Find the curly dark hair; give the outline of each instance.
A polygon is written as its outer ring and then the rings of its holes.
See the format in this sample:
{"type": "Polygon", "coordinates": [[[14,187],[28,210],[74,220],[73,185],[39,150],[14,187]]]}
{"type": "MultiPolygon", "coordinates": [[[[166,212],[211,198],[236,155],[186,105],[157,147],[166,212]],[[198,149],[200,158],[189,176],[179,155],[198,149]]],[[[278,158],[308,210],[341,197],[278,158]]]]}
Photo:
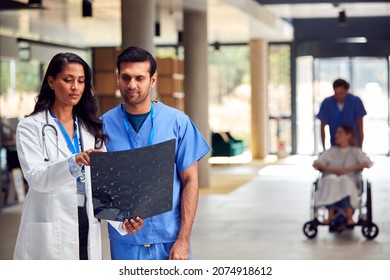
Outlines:
{"type": "Polygon", "coordinates": [[[42,83],[40,91],[38,95],[34,109],[30,116],[46,110],[50,109],[54,103],[55,99],[55,95],[48,83],[48,77],[50,76],[54,78],[60,73],[61,73],[67,64],[72,63],[76,63],[83,66],[85,78],[85,86],[84,91],[80,100],[73,108],[74,113],[88,132],[95,136],[95,148],[101,148],[103,144],[107,142],[108,138],[103,132],[103,122],[97,117],[98,110],[96,97],[94,95],[92,81],[92,71],[87,63],[79,56],[73,53],[66,52],[68,53],[58,53],[51,59],[44,77],[42,83]]]}

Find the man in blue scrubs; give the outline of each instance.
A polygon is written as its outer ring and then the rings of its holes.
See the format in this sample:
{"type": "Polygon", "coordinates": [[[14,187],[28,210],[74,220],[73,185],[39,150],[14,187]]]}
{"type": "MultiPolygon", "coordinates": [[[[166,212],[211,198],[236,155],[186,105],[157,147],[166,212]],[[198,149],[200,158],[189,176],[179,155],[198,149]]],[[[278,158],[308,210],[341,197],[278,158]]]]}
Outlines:
{"type": "Polygon", "coordinates": [[[161,102],[152,101],[150,97],[151,88],[155,86],[157,81],[157,66],[156,61],[150,53],[143,49],[136,47],[129,47],[120,54],[117,59],[117,83],[124,102],[103,115],[104,131],[109,137],[107,145],[107,151],[117,151],[143,147],[176,138],[176,151],[173,196],[173,210],[169,212],[142,220],[141,217],[127,221],[123,224],[109,223],[109,231],[111,259],[191,259],[190,237],[198,201],[198,161],[210,151],[210,147],[188,116],[180,111],[165,105],[161,102]]]}
{"type": "Polygon", "coordinates": [[[349,83],[342,79],[338,79],[333,82],[334,95],[326,98],[322,103],[317,117],[321,120],[321,138],[324,151],[325,149],[325,126],[329,124],[329,128],[331,140],[331,145],[335,146],[335,136],[336,130],[339,126],[344,125],[350,126],[354,128],[354,133],[356,138],[355,141],[356,146],[361,147],[364,139],[363,124],[363,118],[367,113],[360,98],[348,92],[350,86],[349,83]]]}

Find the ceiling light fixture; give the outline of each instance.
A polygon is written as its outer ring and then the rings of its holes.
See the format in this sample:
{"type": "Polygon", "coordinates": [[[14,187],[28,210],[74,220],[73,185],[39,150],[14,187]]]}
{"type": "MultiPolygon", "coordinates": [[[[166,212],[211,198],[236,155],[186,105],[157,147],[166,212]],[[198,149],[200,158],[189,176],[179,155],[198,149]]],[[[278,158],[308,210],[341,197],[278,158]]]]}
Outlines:
{"type": "Polygon", "coordinates": [[[42,1],[40,0],[29,0],[28,2],[28,6],[32,8],[41,7],[42,5],[42,1]]]}
{"type": "Polygon", "coordinates": [[[347,19],[345,10],[343,10],[339,12],[338,18],[338,22],[340,26],[346,26],[346,23],[347,19]]]}
{"type": "Polygon", "coordinates": [[[183,31],[178,31],[178,45],[182,45],[183,43],[183,31]]]}
{"type": "Polygon", "coordinates": [[[155,24],[154,35],[158,37],[162,36],[161,35],[161,29],[160,12],[160,6],[158,5],[156,5],[155,14],[155,24]]]}
{"type": "Polygon", "coordinates": [[[92,0],[83,0],[82,3],[82,17],[92,17],[92,0]]]}
{"type": "Polygon", "coordinates": [[[155,24],[155,36],[159,37],[161,34],[161,26],[159,21],[156,21],[155,24]]]}
{"type": "Polygon", "coordinates": [[[218,52],[220,49],[220,44],[217,40],[214,44],[214,51],[218,52]]]}

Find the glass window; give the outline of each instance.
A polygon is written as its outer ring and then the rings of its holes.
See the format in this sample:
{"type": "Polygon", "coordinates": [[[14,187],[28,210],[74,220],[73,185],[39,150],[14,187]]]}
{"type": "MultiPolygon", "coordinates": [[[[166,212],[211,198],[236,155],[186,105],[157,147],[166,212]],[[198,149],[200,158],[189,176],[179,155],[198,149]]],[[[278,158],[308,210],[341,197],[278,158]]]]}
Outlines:
{"type": "Polygon", "coordinates": [[[174,58],[183,59],[184,57],[184,49],[183,47],[165,46],[161,46],[156,48],[156,57],[159,58],[174,58]]]}
{"type": "Polygon", "coordinates": [[[297,58],[297,74],[296,97],[296,113],[297,119],[296,123],[297,129],[297,154],[312,154],[314,150],[314,119],[313,96],[313,73],[312,69],[313,61],[313,56],[303,56],[297,58]]]}
{"type": "Polygon", "coordinates": [[[352,59],[353,78],[352,79],[352,92],[361,98],[367,112],[363,122],[364,126],[364,135],[363,150],[370,154],[387,154],[389,151],[388,114],[388,62],[386,58],[357,57],[352,59]]]}
{"type": "Polygon", "coordinates": [[[10,177],[9,176],[9,170],[18,166],[15,138],[16,127],[19,119],[23,118],[27,114],[31,113],[35,104],[34,98],[37,96],[39,87],[41,82],[40,62],[36,60],[24,61],[19,61],[11,59],[6,59],[0,58],[0,116],[1,120],[0,125],[0,181],[2,186],[9,186],[10,177]]]}
{"type": "Polygon", "coordinates": [[[249,46],[227,46],[223,45],[217,50],[210,46],[209,57],[209,119],[210,129],[215,132],[222,132],[229,131],[233,137],[244,141],[245,146],[249,147],[251,124],[251,102],[250,79],[249,46]]]}
{"type": "Polygon", "coordinates": [[[291,73],[290,64],[291,49],[289,44],[271,44],[269,47],[269,58],[268,67],[269,71],[268,84],[268,92],[267,92],[269,120],[268,148],[270,153],[277,153],[279,148],[285,149],[287,152],[291,152],[291,137],[292,133],[291,128],[291,73]]]}
{"type": "Polygon", "coordinates": [[[35,97],[37,96],[41,82],[41,66],[39,60],[20,61],[9,59],[1,59],[0,62],[0,106],[0,114],[2,118],[22,118],[27,114],[31,113],[35,104],[35,97]]]}
{"type": "MultiPolygon", "coordinates": [[[[364,126],[364,135],[363,150],[369,154],[388,154],[389,150],[389,131],[388,122],[389,118],[388,79],[388,61],[386,58],[364,57],[346,57],[314,59],[311,57],[298,57],[297,62],[297,132],[298,153],[303,154],[310,154],[322,151],[322,147],[320,135],[320,121],[315,117],[319,110],[321,102],[327,97],[334,94],[332,85],[334,80],[341,77],[351,83],[350,92],[361,98],[367,112],[363,122],[364,126]]],[[[328,127],[326,127],[325,149],[330,147],[330,139],[328,127]]]]}

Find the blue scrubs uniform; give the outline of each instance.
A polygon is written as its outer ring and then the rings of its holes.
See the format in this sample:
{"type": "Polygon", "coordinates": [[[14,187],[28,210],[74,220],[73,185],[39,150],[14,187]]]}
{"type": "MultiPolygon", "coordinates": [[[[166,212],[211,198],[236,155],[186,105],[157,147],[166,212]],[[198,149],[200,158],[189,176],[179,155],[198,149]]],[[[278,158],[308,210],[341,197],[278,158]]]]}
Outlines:
{"type": "Polygon", "coordinates": [[[329,126],[331,141],[332,146],[336,145],[335,140],[335,136],[337,128],[342,125],[345,125],[353,127],[356,139],[356,143],[360,143],[360,137],[358,132],[357,121],[359,119],[367,114],[362,102],[360,98],[354,95],[349,93],[345,101],[342,111],[339,110],[338,106],[337,101],[334,96],[332,96],[325,98],[321,105],[317,118],[321,120],[326,122],[329,126]]]}
{"type": "MultiPolygon", "coordinates": [[[[181,184],[180,173],[198,161],[210,151],[210,147],[188,116],[178,110],[165,105],[158,101],[155,105],[155,116],[153,124],[154,130],[153,144],[160,143],[172,139],[176,139],[176,148],[175,169],[173,189],[173,210],[169,212],[145,219],[144,224],[141,230],[134,234],[120,235],[116,229],[109,224],[108,228],[110,243],[111,255],[112,259],[168,259],[169,255],[170,249],[177,238],[179,231],[181,215],[180,205],[181,203],[181,184]]],[[[131,148],[129,143],[128,136],[124,123],[124,115],[120,105],[114,108],[103,115],[104,131],[109,137],[107,145],[107,151],[116,151],[127,150],[131,148]]],[[[152,126],[152,119],[150,113],[137,134],[131,125],[129,131],[132,142],[135,148],[143,147],[147,146],[152,126]]]]}

